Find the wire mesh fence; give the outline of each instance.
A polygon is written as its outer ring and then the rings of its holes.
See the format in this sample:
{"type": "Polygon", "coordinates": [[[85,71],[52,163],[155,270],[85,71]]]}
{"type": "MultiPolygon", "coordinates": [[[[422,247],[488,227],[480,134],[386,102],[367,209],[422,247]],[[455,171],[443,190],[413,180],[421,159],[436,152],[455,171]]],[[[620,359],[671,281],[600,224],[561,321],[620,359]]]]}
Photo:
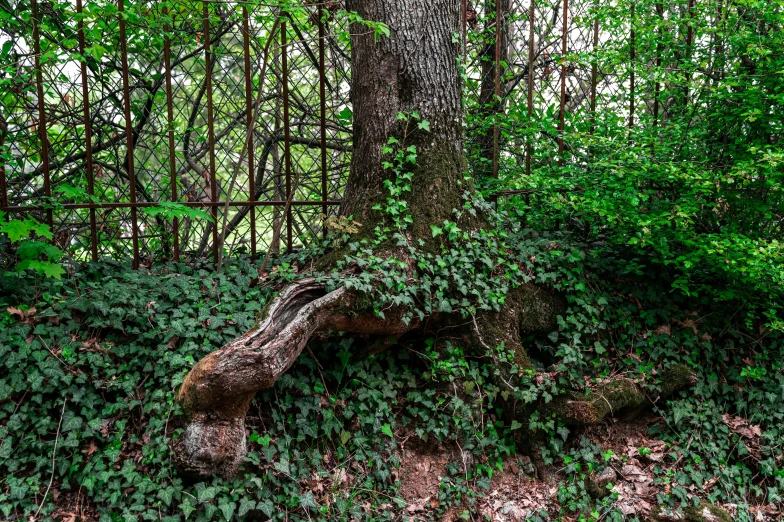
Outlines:
{"type": "MultiPolygon", "coordinates": [[[[173,0],[136,4],[30,0],[31,13],[25,14],[20,2],[6,16],[15,23],[0,28],[3,70],[0,85],[0,205],[10,218],[32,216],[51,226],[56,244],[77,259],[120,258],[142,265],[156,258],[179,259],[182,255],[217,258],[220,251],[256,253],[303,247],[323,231],[323,217],[336,213],[348,172],[351,153],[350,60],[350,22],[338,3],[290,6],[242,1],[192,2],[173,0]]],[[[721,43],[711,38],[710,28],[721,23],[722,10],[689,2],[673,4],[619,0],[464,0],[462,46],[471,166],[476,175],[497,178],[510,171],[528,174],[534,169],[579,166],[589,157],[582,138],[604,127],[662,127],[722,65],[721,43]],[[688,78],[693,89],[667,87],[677,75],[688,78]]],[[[525,189],[525,176],[516,175],[507,190],[525,189]]]]}

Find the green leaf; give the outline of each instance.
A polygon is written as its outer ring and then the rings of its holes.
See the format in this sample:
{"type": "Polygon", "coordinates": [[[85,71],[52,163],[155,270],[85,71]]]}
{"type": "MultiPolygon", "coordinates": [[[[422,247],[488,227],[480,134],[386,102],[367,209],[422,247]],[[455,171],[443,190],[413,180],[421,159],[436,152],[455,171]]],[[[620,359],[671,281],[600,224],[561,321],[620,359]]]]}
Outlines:
{"type": "Polygon", "coordinates": [[[62,426],[61,431],[64,433],[75,430],[81,428],[83,421],[81,417],[69,413],[65,415],[62,426]]]}
{"type": "Polygon", "coordinates": [[[45,277],[57,279],[61,279],[61,276],[66,273],[65,269],[60,265],[55,263],[45,262],[41,262],[43,273],[45,277]]]}
{"type": "Polygon", "coordinates": [[[268,499],[264,501],[257,504],[257,508],[263,512],[266,516],[271,517],[275,511],[275,507],[271,500],[268,499]]]}
{"type": "Polygon", "coordinates": [[[430,130],[430,122],[427,120],[422,120],[417,124],[418,128],[427,132],[431,131],[430,130]]]}
{"type": "Polygon", "coordinates": [[[236,504],[234,502],[226,501],[222,501],[219,505],[219,509],[220,509],[224,517],[228,522],[232,517],[236,508],[236,504]]]}
{"type": "Polygon", "coordinates": [[[443,234],[443,229],[437,225],[433,225],[431,224],[432,237],[436,237],[439,235],[443,234]]]}
{"type": "Polygon", "coordinates": [[[256,505],[256,502],[252,500],[243,497],[240,501],[239,509],[237,513],[238,517],[242,518],[244,516],[252,509],[254,509],[256,505]]]}
{"type": "Polygon", "coordinates": [[[195,509],[195,507],[186,501],[186,502],[181,503],[179,506],[180,511],[182,512],[186,519],[190,516],[190,515],[195,509]]]}
{"type": "Polygon", "coordinates": [[[24,238],[28,237],[31,231],[31,229],[27,221],[17,220],[12,220],[8,222],[0,225],[0,232],[3,232],[7,234],[11,242],[17,242],[24,238]]]}
{"type": "Polygon", "coordinates": [[[198,499],[200,503],[205,503],[211,501],[216,496],[217,492],[216,487],[207,487],[198,492],[198,499]]]}
{"type": "Polygon", "coordinates": [[[306,492],[300,499],[300,507],[305,508],[309,508],[318,509],[319,506],[311,492],[306,492]]]}
{"type": "Polygon", "coordinates": [[[171,505],[173,498],[173,488],[167,488],[165,489],[160,489],[158,494],[158,498],[160,498],[167,506],[171,505]]]}
{"type": "Polygon", "coordinates": [[[381,432],[389,436],[390,438],[394,438],[394,436],[390,426],[390,424],[385,424],[381,426],[381,432]]]}

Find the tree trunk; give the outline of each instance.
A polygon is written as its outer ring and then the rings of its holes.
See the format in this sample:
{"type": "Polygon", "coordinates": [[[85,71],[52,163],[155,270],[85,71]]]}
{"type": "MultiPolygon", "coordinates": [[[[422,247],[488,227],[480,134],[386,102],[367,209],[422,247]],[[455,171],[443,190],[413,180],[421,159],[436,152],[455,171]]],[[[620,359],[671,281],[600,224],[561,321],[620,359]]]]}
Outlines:
{"type": "MultiPolygon", "coordinates": [[[[348,8],[359,13],[365,20],[384,22],[390,28],[390,37],[375,37],[372,30],[360,25],[352,28],[352,100],[354,112],[354,139],[351,169],[341,213],[353,217],[371,231],[382,215],[371,207],[387,198],[383,184],[388,174],[382,167],[382,149],[389,137],[407,134],[406,146],[416,145],[418,155],[411,191],[406,197],[414,223],[408,230],[411,239],[431,240],[430,224],[453,218],[452,209],[462,207],[461,184],[466,168],[459,76],[457,68],[458,46],[452,38],[459,30],[461,0],[351,0],[348,8]],[[396,115],[414,111],[429,122],[430,132],[408,127],[396,115]]],[[[291,366],[313,334],[319,331],[332,330],[369,335],[399,335],[419,325],[401,322],[402,312],[386,311],[384,320],[376,317],[352,294],[343,288],[327,293],[322,283],[306,279],[288,285],[268,305],[255,328],[202,359],[187,375],[177,396],[188,420],[183,439],[176,442],[175,454],[183,470],[200,475],[235,473],[246,452],[245,414],[256,391],[270,387],[291,366]]]]}
{"type": "Polygon", "coordinates": [[[396,119],[398,114],[417,111],[422,119],[430,122],[430,132],[409,127],[405,144],[417,146],[418,158],[414,173],[412,191],[406,197],[414,223],[409,232],[414,236],[426,240],[431,236],[429,224],[452,218],[452,209],[462,207],[460,184],[466,169],[460,81],[457,66],[460,45],[453,39],[453,34],[459,34],[461,0],[349,0],[348,8],[357,12],[363,19],[384,22],[390,29],[390,37],[375,38],[373,32],[361,27],[354,28],[352,42],[352,80],[351,99],[354,111],[353,150],[351,169],[341,212],[363,224],[366,231],[381,218],[371,207],[385,200],[384,181],[388,175],[382,166],[382,148],[391,136],[401,137],[406,123],[396,119]]]}

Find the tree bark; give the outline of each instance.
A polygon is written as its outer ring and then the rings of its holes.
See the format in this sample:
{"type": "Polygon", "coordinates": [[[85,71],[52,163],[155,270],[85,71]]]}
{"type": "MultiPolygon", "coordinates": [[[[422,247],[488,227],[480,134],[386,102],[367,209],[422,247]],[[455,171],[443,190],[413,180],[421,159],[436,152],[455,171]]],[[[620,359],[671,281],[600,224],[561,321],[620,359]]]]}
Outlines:
{"type": "Polygon", "coordinates": [[[457,0],[349,0],[348,8],[357,12],[363,19],[383,22],[390,28],[390,37],[377,38],[365,27],[353,27],[352,50],[352,82],[351,97],[354,113],[354,133],[352,163],[341,212],[364,224],[364,230],[372,230],[371,225],[379,221],[380,215],[371,208],[385,199],[383,182],[389,174],[382,166],[382,149],[390,136],[401,137],[406,123],[397,120],[398,113],[417,111],[422,119],[430,123],[429,133],[409,126],[406,144],[417,146],[418,159],[414,172],[412,192],[406,197],[414,223],[408,233],[425,240],[431,236],[429,224],[452,218],[452,209],[462,207],[460,182],[467,167],[464,149],[461,88],[457,65],[459,45],[452,35],[459,34],[461,1],[457,0]]]}

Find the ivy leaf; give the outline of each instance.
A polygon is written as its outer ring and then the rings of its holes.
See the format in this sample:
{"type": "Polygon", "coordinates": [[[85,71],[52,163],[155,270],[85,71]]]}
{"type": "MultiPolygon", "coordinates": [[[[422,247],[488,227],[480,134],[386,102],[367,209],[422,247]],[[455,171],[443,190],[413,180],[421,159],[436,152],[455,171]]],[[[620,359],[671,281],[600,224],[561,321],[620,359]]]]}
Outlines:
{"type": "Polygon", "coordinates": [[[246,498],[242,498],[244,499],[240,499],[240,508],[237,512],[237,516],[241,518],[245,516],[248,512],[256,506],[256,502],[253,501],[246,498]]]}
{"type": "Polygon", "coordinates": [[[513,420],[511,424],[511,425],[510,429],[514,431],[515,430],[520,429],[523,425],[519,422],[517,420],[513,420]]]}
{"type": "Polygon", "coordinates": [[[304,508],[309,508],[318,509],[319,506],[311,492],[306,492],[300,499],[300,506],[304,508]]]}
{"type": "Polygon", "coordinates": [[[72,414],[66,416],[65,420],[63,421],[62,430],[63,433],[79,429],[82,425],[83,422],[81,418],[72,414]]]}
{"type": "Polygon", "coordinates": [[[383,433],[389,436],[390,438],[394,438],[394,437],[393,433],[389,424],[383,424],[381,428],[382,433],[383,433]]]}
{"type": "Polygon", "coordinates": [[[430,122],[427,120],[421,120],[417,125],[419,129],[424,130],[427,132],[431,131],[430,130],[430,122]]]}
{"type": "Polygon", "coordinates": [[[191,513],[195,510],[194,506],[188,503],[184,502],[184,503],[180,504],[179,508],[180,510],[184,515],[186,519],[190,516],[191,513]]]}
{"type": "Polygon", "coordinates": [[[236,508],[235,502],[224,501],[219,504],[219,508],[227,521],[231,520],[232,517],[236,508]]]}
{"type": "Polygon", "coordinates": [[[443,229],[437,225],[433,225],[431,224],[432,237],[436,237],[439,235],[443,234],[443,229]]]}
{"type": "Polygon", "coordinates": [[[198,494],[198,499],[200,503],[205,503],[211,501],[215,497],[217,492],[215,487],[209,487],[201,490],[198,494]]]}
{"type": "Polygon", "coordinates": [[[245,515],[252,509],[256,506],[256,502],[243,497],[240,501],[240,505],[237,514],[241,518],[245,515]]]}
{"type": "Polygon", "coordinates": [[[257,508],[263,512],[266,516],[271,517],[275,510],[274,505],[271,500],[268,499],[263,502],[258,502],[257,508]]]}
{"type": "Polygon", "coordinates": [[[173,493],[172,495],[173,488],[163,489],[159,490],[158,496],[167,506],[171,505],[173,498],[173,493]]]}

